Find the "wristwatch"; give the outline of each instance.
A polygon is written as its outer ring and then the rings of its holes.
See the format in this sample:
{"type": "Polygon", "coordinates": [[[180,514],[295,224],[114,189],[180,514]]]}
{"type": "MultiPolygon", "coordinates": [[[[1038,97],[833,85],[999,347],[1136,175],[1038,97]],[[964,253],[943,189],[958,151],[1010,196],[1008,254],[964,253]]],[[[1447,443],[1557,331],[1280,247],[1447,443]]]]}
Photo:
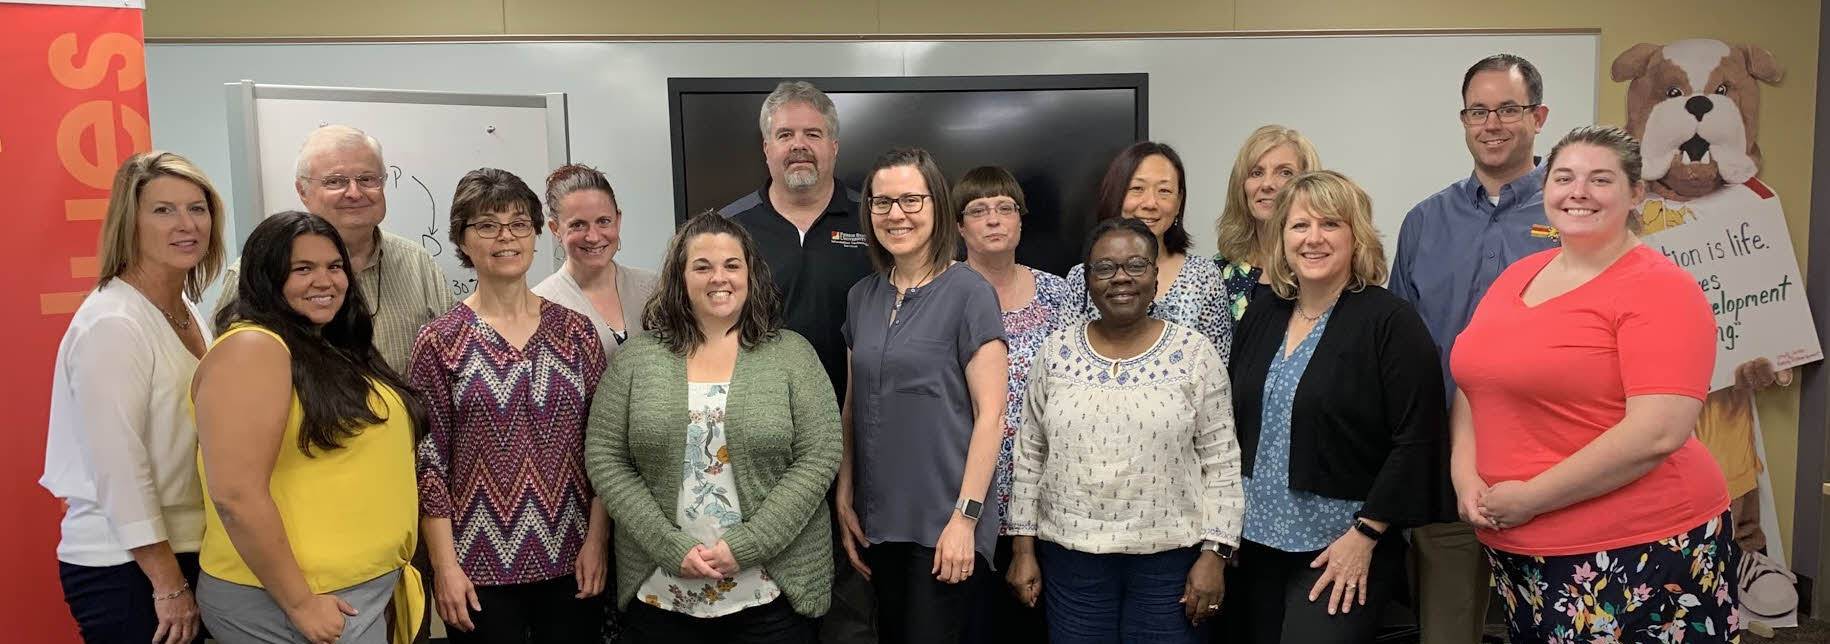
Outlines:
{"type": "Polygon", "coordinates": [[[1374,541],[1379,541],[1385,534],[1361,518],[1356,518],[1352,526],[1354,530],[1374,541]]]}
{"type": "Polygon", "coordinates": [[[1207,540],[1202,543],[1201,548],[1203,551],[1212,552],[1224,560],[1229,560],[1235,555],[1235,547],[1217,541],[1207,540]]]}
{"type": "Polygon", "coordinates": [[[968,519],[976,522],[980,519],[983,508],[983,503],[977,500],[961,498],[956,503],[955,509],[962,516],[968,519]]]}

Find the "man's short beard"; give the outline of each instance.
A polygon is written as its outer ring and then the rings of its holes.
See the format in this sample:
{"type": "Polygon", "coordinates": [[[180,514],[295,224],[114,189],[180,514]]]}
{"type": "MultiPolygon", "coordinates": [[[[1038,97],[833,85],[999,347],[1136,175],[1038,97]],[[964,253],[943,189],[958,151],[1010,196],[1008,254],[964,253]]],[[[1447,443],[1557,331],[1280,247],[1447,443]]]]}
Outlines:
{"type": "Polygon", "coordinates": [[[784,182],[789,189],[798,190],[810,189],[818,185],[822,179],[818,170],[790,170],[783,175],[784,182]]]}

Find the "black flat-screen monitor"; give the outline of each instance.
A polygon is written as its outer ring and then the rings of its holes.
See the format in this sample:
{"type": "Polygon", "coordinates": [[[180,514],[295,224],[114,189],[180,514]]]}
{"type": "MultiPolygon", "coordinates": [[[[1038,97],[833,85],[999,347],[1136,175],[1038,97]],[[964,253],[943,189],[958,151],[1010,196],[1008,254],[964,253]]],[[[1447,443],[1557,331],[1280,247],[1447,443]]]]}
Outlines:
{"type": "MultiPolygon", "coordinates": [[[[1098,181],[1114,155],[1133,142],[1147,139],[1147,74],[1088,75],[806,78],[832,97],[840,117],[837,178],[854,191],[877,156],[894,146],[919,146],[933,154],[951,183],[979,165],[1000,165],[1012,172],[1023,188],[1029,209],[1017,255],[1018,262],[1060,275],[1077,262],[1084,234],[1092,226],[1098,181]]],[[[671,78],[669,87],[677,225],[694,213],[718,209],[763,186],[767,179],[758,120],[761,103],[782,78],[671,78]]]]}

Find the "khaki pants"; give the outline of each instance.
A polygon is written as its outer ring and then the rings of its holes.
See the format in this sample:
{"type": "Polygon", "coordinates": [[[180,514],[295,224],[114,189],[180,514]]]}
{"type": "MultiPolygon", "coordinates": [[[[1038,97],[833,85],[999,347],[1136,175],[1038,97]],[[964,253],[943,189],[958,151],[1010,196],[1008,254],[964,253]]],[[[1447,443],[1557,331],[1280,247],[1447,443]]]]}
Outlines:
{"type": "Polygon", "coordinates": [[[1458,522],[1422,526],[1411,530],[1411,565],[1416,587],[1416,609],[1421,635],[1420,644],[1467,644],[1480,642],[1492,593],[1487,558],[1470,525],[1458,522]]]}

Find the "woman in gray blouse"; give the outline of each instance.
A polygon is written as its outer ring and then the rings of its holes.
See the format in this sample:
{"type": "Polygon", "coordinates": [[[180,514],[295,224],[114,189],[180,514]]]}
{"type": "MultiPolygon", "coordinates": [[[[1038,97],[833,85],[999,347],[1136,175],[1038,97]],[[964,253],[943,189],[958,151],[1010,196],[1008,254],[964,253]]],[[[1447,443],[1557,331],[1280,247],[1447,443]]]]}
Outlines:
{"type": "Polygon", "coordinates": [[[958,227],[936,217],[951,205],[946,181],[930,154],[920,149],[896,149],[881,156],[863,182],[860,218],[869,254],[878,271],[857,283],[848,294],[848,317],[844,329],[850,372],[844,412],[846,452],[839,472],[836,499],[843,544],[853,566],[871,581],[878,597],[880,642],[947,643],[977,639],[967,623],[985,588],[999,528],[988,492],[999,447],[1006,387],[1007,354],[996,290],[968,265],[954,262],[958,227]]]}
{"type": "Polygon", "coordinates": [[[1050,640],[1060,642],[1205,642],[1205,622],[1220,608],[1225,562],[1238,544],[1245,507],[1228,379],[1221,356],[1205,335],[1192,328],[1146,315],[1158,278],[1156,238],[1143,223],[1115,218],[1100,222],[1088,236],[1083,287],[1100,315],[1096,320],[1059,329],[1045,341],[1032,366],[1016,454],[1009,521],[1014,553],[1007,579],[1022,601],[1032,606],[1046,596],[1050,640]]]}
{"type": "Polygon", "coordinates": [[[658,291],[645,310],[641,325],[650,332],[631,338],[613,360],[597,390],[585,443],[586,470],[615,522],[618,605],[625,607],[624,642],[724,641],[811,644],[816,638],[815,620],[828,609],[832,573],[830,527],[824,496],[840,460],[839,417],[829,381],[809,342],[781,326],[779,295],[745,228],[711,211],[690,219],[670,243],[658,291]]]}

